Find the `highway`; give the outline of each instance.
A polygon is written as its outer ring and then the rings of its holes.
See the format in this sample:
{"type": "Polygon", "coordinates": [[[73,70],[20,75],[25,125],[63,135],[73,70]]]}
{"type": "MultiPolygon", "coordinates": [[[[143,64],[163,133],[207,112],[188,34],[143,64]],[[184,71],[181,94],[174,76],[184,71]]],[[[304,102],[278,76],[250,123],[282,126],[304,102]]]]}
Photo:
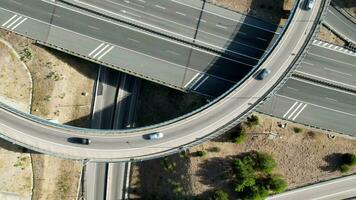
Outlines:
{"type": "Polygon", "coordinates": [[[67,2],[108,15],[117,19],[123,20],[142,27],[170,36],[220,51],[233,55],[244,55],[256,58],[260,58],[276,32],[278,35],[279,27],[250,16],[243,15],[220,7],[211,5],[199,0],[181,1],[172,0],[168,1],[150,0],[152,1],[124,0],[115,1],[109,0],[100,1],[92,0],[64,0],[67,2]]]}
{"type": "Polygon", "coordinates": [[[321,1],[316,1],[313,9],[308,11],[297,9],[286,32],[268,57],[260,67],[269,69],[272,73],[262,81],[257,80],[253,77],[259,72],[245,78],[243,83],[210,104],[194,113],[169,122],[149,127],[125,130],[94,130],[77,128],[59,125],[31,116],[12,110],[2,104],[0,111],[0,131],[2,137],[15,143],[37,151],[74,159],[82,159],[86,158],[92,161],[118,161],[141,160],[174,153],[195,144],[195,142],[214,137],[213,133],[223,133],[230,123],[237,122],[251,112],[255,106],[270,94],[272,88],[276,87],[291,68],[296,60],[296,55],[304,51],[305,44],[309,42],[310,37],[309,33],[314,33],[315,24],[319,22],[319,18],[326,7],[321,1]],[[89,145],[79,145],[68,143],[67,138],[74,135],[89,138],[93,142],[89,145]],[[165,136],[159,140],[146,140],[143,135],[153,132],[162,132],[165,136]]]}
{"type": "Polygon", "coordinates": [[[346,17],[340,12],[332,6],[330,6],[324,22],[323,23],[334,32],[342,38],[351,43],[356,44],[356,33],[355,35],[356,29],[356,25],[353,21],[346,17]]]}
{"type": "Polygon", "coordinates": [[[21,0],[0,0],[0,24],[2,28],[21,34],[34,39],[45,45],[103,64],[130,74],[154,81],[181,90],[189,90],[188,85],[201,74],[208,75],[210,81],[222,82],[231,86],[243,78],[259,60],[261,53],[252,56],[242,55],[223,55],[202,49],[195,46],[171,39],[127,24],[117,20],[109,19],[57,1],[21,0]]]}
{"type": "Polygon", "coordinates": [[[320,81],[325,83],[334,85],[351,90],[356,91],[356,52],[352,52],[348,50],[335,45],[320,41],[315,40],[309,51],[307,55],[303,60],[300,67],[296,70],[296,74],[301,76],[320,81]]]}
{"type": "Polygon", "coordinates": [[[289,191],[273,196],[267,198],[267,200],[301,200],[299,199],[308,200],[306,199],[315,200],[329,200],[355,198],[356,196],[356,175],[348,176],[327,181],[316,184],[289,191]]]}
{"type": "MultiPolygon", "coordinates": [[[[96,83],[92,113],[92,128],[99,129],[123,129],[132,126],[135,118],[137,97],[138,96],[140,80],[129,75],[100,66],[98,72],[98,76],[96,83]]],[[[84,188],[84,196],[86,200],[112,200],[125,199],[127,185],[130,168],[130,163],[107,163],[90,162],[85,165],[84,188]]]]}
{"type": "Polygon", "coordinates": [[[259,111],[268,114],[284,119],[308,125],[355,136],[356,122],[356,93],[352,93],[304,80],[295,78],[291,78],[287,82],[269,101],[259,109],[259,111]]]}

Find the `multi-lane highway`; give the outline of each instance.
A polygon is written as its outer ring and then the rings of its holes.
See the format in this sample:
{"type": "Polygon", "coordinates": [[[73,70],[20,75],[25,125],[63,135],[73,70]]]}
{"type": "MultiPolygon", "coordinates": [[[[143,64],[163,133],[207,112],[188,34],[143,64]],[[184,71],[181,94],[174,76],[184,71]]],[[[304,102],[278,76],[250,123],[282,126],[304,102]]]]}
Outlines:
{"type": "MultiPolygon", "coordinates": [[[[222,86],[226,85],[230,87],[244,77],[258,62],[265,49],[271,41],[274,32],[262,31],[257,28],[267,26],[265,22],[245,18],[246,23],[255,24],[254,31],[250,30],[242,39],[247,42],[250,34],[254,43],[247,46],[242,44],[237,47],[241,52],[232,54],[223,54],[200,48],[193,44],[186,43],[172,39],[162,35],[154,33],[150,30],[140,28],[127,23],[90,12],[80,8],[59,1],[17,0],[8,1],[0,0],[0,22],[1,28],[16,32],[36,40],[44,44],[105,65],[147,79],[181,90],[188,90],[195,84],[197,78],[203,75],[208,77],[208,81],[222,86]],[[255,34],[266,32],[263,40],[257,40],[255,34]],[[255,46],[262,49],[257,52],[255,46]]],[[[230,24],[239,27],[235,32],[243,31],[247,25],[236,22],[230,24]]],[[[213,30],[217,26],[208,26],[213,30]]],[[[230,44],[226,43],[226,48],[230,48],[230,44]]],[[[206,39],[212,41],[214,39],[206,39]]]]}
{"type": "Polygon", "coordinates": [[[259,111],[288,120],[293,121],[342,133],[353,135],[355,134],[356,124],[355,125],[356,117],[356,94],[348,92],[301,79],[291,78],[282,89],[280,89],[276,95],[271,98],[269,102],[260,108],[259,111]]]}
{"type": "Polygon", "coordinates": [[[278,26],[271,24],[250,16],[248,16],[209,4],[199,0],[179,1],[174,0],[164,1],[153,0],[149,1],[130,0],[121,0],[117,1],[109,0],[102,1],[90,0],[64,0],[75,5],[99,12],[121,20],[127,21],[133,24],[153,30],[161,34],[167,35],[206,47],[233,55],[239,55],[252,57],[257,59],[261,56],[273,37],[279,30],[278,26]]]}
{"type": "Polygon", "coordinates": [[[330,6],[324,22],[323,22],[326,26],[332,30],[338,35],[349,42],[356,44],[356,33],[355,35],[356,29],[356,24],[351,20],[345,16],[339,11],[332,6],[330,6]]]}
{"type": "Polygon", "coordinates": [[[297,200],[304,199],[321,200],[350,199],[354,199],[356,196],[356,187],[355,189],[356,181],[356,175],[352,175],[350,176],[344,177],[331,180],[324,182],[319,183],[293,190],[273,196],[266,199],[271,200],[297,200]]]}
{"type": "Polygon", "coordinates": [[[232,90],[203,108],[191,114],[169,122],[149,127],[129,130],[93,130],[76,128],[52,124],[34,117],[29,118],[4,106],[0,110],[0,128],[1,136],[11,141],[35,150],[61,156],[79,159],[88,158],[95,161],[145,159],[176,152],[205,139],[209,138],[214,133],[222,133],[234,122],[238,122],[241,118],[253,110],[255,106],[271,93],[271,89],[280,83],[285,75],[290,71],[299,54],[304,51],[305,46],[311,38],[310,33],[314,33],[315,25],[319,22],[319,18],[327,5],[325,1],[316,1],[313,9],[308,11],[297,9],[290,22],[289,26],[281,39],[267,58],[260,67],[270,69],[270,75],[263,80],[257,80],[252,76],[248,76],[245,81],[232,90]],[[92,141],[90,145],[76,145],[67,142],[67,138],[74,135],[88,138],[92,141]],[[159,140],[147,140],[142,136],[154,132],[162,132],[165,136],[159,140]]]}
{"type": "Polygon", "coordinates": [[[356,91],[356,53],[338,46],[321,41],[315,40],[312,46],[307,55],[303,60],[300,67],[296,70],[296,74],[300,76],[306,77],[312,79],[325,83],[334,85],[351,90],[356,91]]]}
{"type": "MultiPolygon", "coordinates": [[[[132,126],[134,121],[137,98],[139,90],[139,86],[140,80],[126,74],[103,67],[99,67],[94,98],[92,116],[92,128],[99,129],[123,129],[132,126]]],[[[84,188],[84,197],[88,200],[112,200],[125,199],[124,196],[126,192],[126,184],[130,171],[130,163],[100,163],[90,162],[85,165],[84,188]]]]}
{"type": "Polygon", "coordinates": [[[321,41],[315,40],[308,53],[301,63],[299,68],[295,72],[295,76],[301,78],[291,78],[285,85],[270,101],[260,108],[261,112],[282,118],[287,120],[294,121],[308,125],[351,135],[355,135],[356,123],[356,112],[355,108],[356,96],[356,53],[338,46],[321,41]]]}

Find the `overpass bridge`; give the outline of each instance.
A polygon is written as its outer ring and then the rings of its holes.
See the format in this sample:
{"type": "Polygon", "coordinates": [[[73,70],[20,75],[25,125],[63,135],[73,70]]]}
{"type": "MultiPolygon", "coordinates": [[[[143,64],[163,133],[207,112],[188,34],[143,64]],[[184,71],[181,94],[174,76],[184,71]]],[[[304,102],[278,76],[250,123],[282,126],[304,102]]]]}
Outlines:
{"type": "MultiPolygon", "coordinates": [[[[216,136],[222,133],[239,122],[255,109],[283,85],[295,67],[295,63],[299,62],[305,50],[313,40],[314,34],[325,11],[329,5],[329,1],[316,1],[313,9],[309,11],[302,10],[300,1],[298,1],[290,17],[289,22],[278,41],[259,66],[252,71],[227,92],[207,105],[191,113],[173,120],[152,126],[128,130],[96,130],[71,127],[52,123],[34,116],[19,112],[2,104],[0,111],[0,127],[1,137],[20,145],[41,152],[74,159],[89,159],[95,161],[118,161],[141,160],[171,154],[185,149],[216,136]],[[92,142],[89,146],[76,145],[67,142],[67,137],[80,137],[90,138],[92,142]],[[262,81],[258,81],[254,78],[260,68],[270,69],[272,74],[262,81]],[[149,141],[142,136],[154,132],[161,132],[165,135],[161,140],[149,141]]],[[[35,29],[42,28],[37,26],[33,28],[23,25],[14,28],[21,28],[29,34],[37,35],[35,29]]],[[[66,35],[61,27],[56,27],[57,30],[77,42],[81,39],[76,34],[66,35]]],[[[98,57],[105,58],[101,53],[94,53],[98,57]]],[[[7,10],[1,9],[1,13],[12,13],[7,10]]],[[[25,16],[21,19],[30,20],[29,16],[25,16]]],[[[87,46],[93,43],[82,43],[87,46]]],[[[46,16],[43,12],[39,14],[46,16]]],[[[41,24],[45,27],[49,25],[41,24]]],[[[52,38],[59,40],[61,38],[52,38]]]]}

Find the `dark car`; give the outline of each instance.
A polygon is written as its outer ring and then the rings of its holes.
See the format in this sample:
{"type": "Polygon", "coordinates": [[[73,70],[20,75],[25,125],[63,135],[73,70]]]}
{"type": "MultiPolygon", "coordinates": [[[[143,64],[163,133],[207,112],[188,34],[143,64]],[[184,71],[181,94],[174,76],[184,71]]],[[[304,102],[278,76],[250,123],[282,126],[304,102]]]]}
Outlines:
{"type": "Polygon", "coordinates": [[[256,77],[257,80],[262,80],[267,77],[270,73],[270,70],[263,68],[265,69],[262,69],[256,77]]]}
{"type": "Polygon", "coordinates": [[[91,142],[91,140],[86,138],[75,137],[71,137],[67,139],[68,142],[76,144],[89,145],[91,142]]]}

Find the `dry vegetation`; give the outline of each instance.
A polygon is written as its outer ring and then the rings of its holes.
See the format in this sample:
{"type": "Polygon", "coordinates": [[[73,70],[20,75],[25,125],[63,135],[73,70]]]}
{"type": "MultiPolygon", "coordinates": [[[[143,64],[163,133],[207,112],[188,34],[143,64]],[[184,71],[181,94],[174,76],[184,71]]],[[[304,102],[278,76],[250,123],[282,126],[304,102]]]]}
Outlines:
{"type": "MultiPolygon", "coordinates": [[[[169,168],[162,166],[163,159],[149,161],[137,164],[132,184],[132,193],[139,195],[147,199],[151,199],[155,196],[173,197],[177,197],[176,190],[182,190],[180,198],[202,197],[204,199],[211,195],[211,191],[220,188],[232,194],[231,184],[228,173],[230,169],[232,160],[238,156],[248,152],[255,151],[265,152],[273,155],[277,162],[277,169],[275,172],[284,176],[288,182],[289,188],[293,188],[308,184],[318,182],[343,175],[336,169],[339,161],[339,154],[347,152],[356,153],[356,140],[347,139],[342,137],[332,137],[325,133],[302,126],[296,124],[288,123],[287,128],[281,128],[277,126],[278,119],[263,115],[259,115],[261,125],[252,128],[247,130],[246,142],[240,144],[232,143],[230,138],[226,135],[217,139],[205,143],[191,149],[189,155],[176,155],[168,158],[169,168]],[[269,139],[270,133],[276,134],[274,139],[269,139]],[[200,151],[205,152],[202,157],[196,155],[200,151]]],[[[348,173],[356,173],[355,167],[348,173]]]]}
{"type": "MultiPolygon", "coordinates": [[[[93,84],[97,73],[97,65],[66,54],[37,45],[31,40],[0,29],[0,37],[10,43],[19,54],[21,58],[26,64],[32,77],[33,83],[33,89],[32,108],[31,113],[46,119],[50,119],[60,122],[80,126],[87,126],[90,113],[93,88],[93,84]]],[[[81,163],[73,161],[56,158],[45,155],[33,153],[32,157],[34,181],[33,199],[39,200],[41,199],[60,200],[64,199],[68,200],[72,199],[76,199],[78,183],[81,169],[81,163]]],[[[11,92],[17,91],[14,87],[11,92]]]]}
{"type": "Polygon", "coordinates": [[[318,39],[321,40],[334,44],[338,45],[339,46],[344,46],[346,45],[345,41],[344,41],[327,28],[325,26],[321,26],[319,32],[317,36],[318,39]]]}

